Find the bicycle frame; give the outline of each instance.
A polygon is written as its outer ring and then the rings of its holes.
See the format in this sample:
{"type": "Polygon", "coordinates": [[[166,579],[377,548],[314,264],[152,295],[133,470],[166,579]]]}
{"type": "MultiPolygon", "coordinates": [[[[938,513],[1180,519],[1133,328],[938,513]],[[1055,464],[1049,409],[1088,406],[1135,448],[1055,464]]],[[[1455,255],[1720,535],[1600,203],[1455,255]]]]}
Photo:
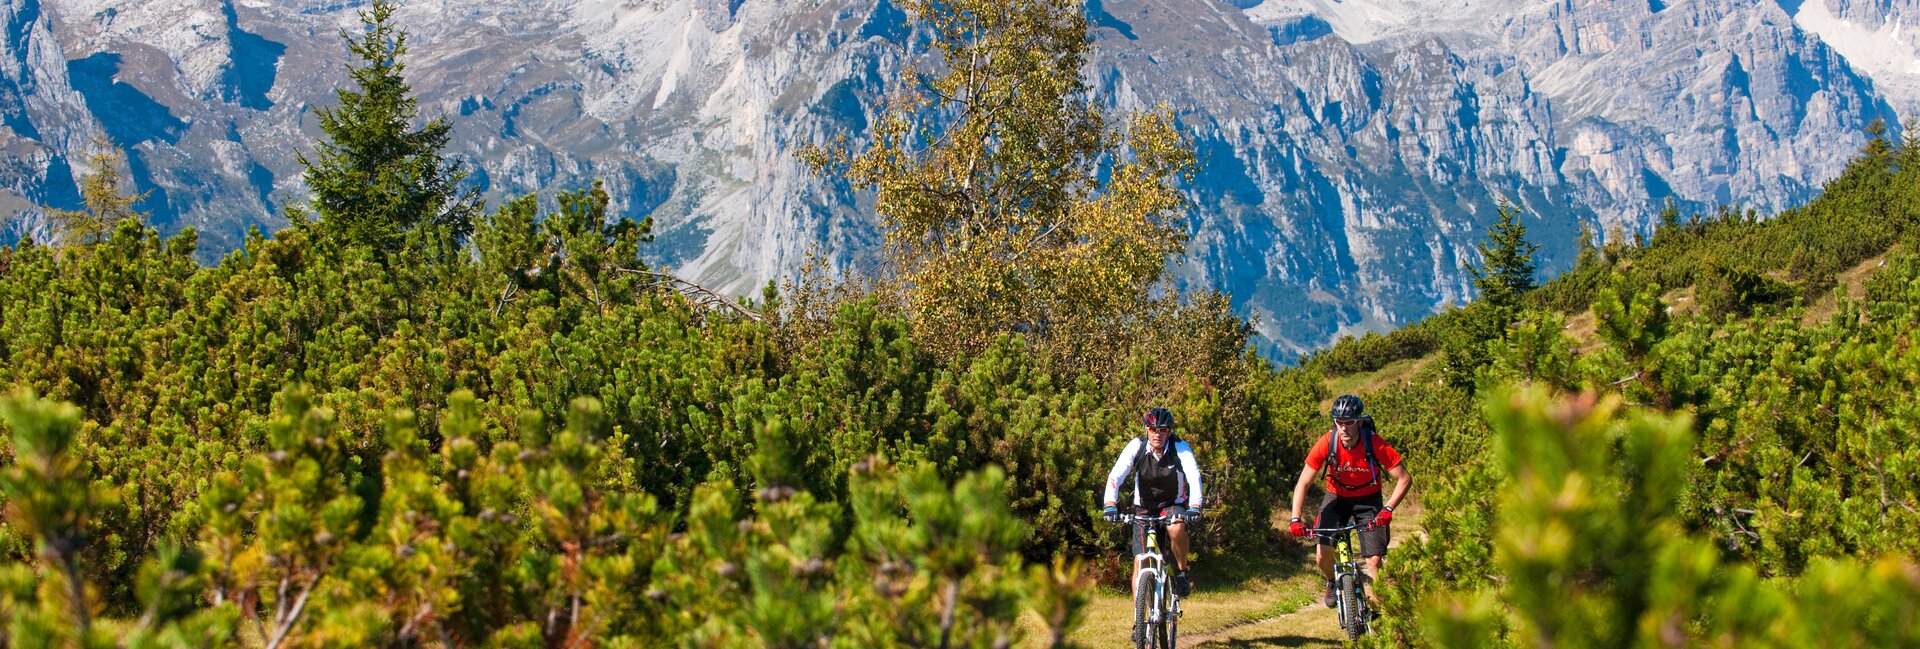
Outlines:
{"type": "Polygon", "coordinates": [[[1143,516],[1124,514],[1121,523],[1128,525],[1144,525],[1142,552],[1135,557],[1138,569],[1134,577],[1135,590],[1142,576],[1152,576],[1153,593],[1135,593],[1136,598],[1147,595],[1151,603],[1142,622],[1150,629],[1143,644],[1173,648],[1178,619],[1181,615],[1180,600],[1171,587],[1165,567],[1165,560],[1158,543],[1160,527],[1179,520],[1171,515],[1143,516]]]}
{"type": "Polygon", "coordinates": [[[1356,522],[1345,526],[1333,528],[1311,528],[1307,531],[1317,537],[1330,537],[1334,539],[1336,558],[1334,566],[1334,579],[1336,584],[1352,584],[1355,591],[1350,598],[1343,592],[1337,598],[1340,627],[1349,630],[1350,636],[1356,639],[1367,631],[1365,618],[1369,604],[1358,588],[1367,579],[1353,551],[1353,532],[1362,527],[1361,523],[1356,522]]]}

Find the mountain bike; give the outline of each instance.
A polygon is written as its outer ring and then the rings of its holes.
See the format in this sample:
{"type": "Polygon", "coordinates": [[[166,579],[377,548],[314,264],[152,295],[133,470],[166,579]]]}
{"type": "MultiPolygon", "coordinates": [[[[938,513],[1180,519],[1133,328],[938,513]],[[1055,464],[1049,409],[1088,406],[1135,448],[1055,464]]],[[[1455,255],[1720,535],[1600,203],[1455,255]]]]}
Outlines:
{"type": "Polygon", "coordinates": [[[1344,527],[1330,528],[1311,528],[1307,531],[1317,537],[1331,537],[1335,539],[1336,555],[1334,571],[1338,605],[1338,617],[1340,625],[1348,634],[1350,639],[1355,640],[1369,632],[1370,605],[1361,589],[1366,579],[1353,549],[1353,532],[1369,524],[1355,522],[1344,527]]]}
{"type": "Polygon", "coordinates": [[[1121,523],[1128,525],[1145,525],[1143,551],[1137,557],[1140,567],[1135,586],[1135,622],[1133,636],[1135,646],[1139,649],[1175,649],[1178,623],[1181,616],[1180,598],[1174,593],[1158,543],[1160,534],[1167,524],[1180,519],[1172,515],[1147,516],[1123,513],[1121,523]]]}

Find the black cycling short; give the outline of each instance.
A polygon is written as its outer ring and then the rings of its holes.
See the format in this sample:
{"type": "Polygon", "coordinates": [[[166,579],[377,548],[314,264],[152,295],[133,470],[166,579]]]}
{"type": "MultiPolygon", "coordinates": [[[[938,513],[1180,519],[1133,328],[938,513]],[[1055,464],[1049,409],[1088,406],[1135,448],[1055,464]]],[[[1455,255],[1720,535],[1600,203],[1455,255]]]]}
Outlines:
{"type": "MultiPolygon", "coordinates": [[[[1379,491],[1366,496],[1342,497],[1327,492],[1314,527],[1319,528],[1341,527],[1347,525],[1350,520],[1368,524],[1384,505],[1383,498],[1379,491]]],[[[1360,546],[1359,557],[1385,556],[1389,543],[1389,525],[1355,530],[1360,546]]],[[[1334,538],[1326,535],[1317,535],[1319,545],[1331,546],[1336,544],[1334,538]]]]}
{"type": "MultiPolygon", "coordinates": [[[[1174,515],[1175,521],[1172,525],[1179,525],[1180,518],[1186,508],[1182,505],[1177,504],[1158,510],[1139,509],[1135,511],[1138,516],[1174,515]]],[[[1145,525],[1133,524],[1131,546],[1133,555],[1141,555],[1145,550],[1145,525]]],[[[1163,557],[1172,558],[1171,547],[1168,535],[1163,533],[1160,537],[1158,547],[1163,557]]]]}

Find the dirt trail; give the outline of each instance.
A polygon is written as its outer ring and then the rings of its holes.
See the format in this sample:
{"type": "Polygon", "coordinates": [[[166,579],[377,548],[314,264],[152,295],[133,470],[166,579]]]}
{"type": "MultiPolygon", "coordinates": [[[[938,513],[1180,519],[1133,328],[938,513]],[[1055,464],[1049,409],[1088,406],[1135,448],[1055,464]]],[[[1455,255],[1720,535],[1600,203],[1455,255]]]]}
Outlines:
{"type": "MultiPolygon", "coordinates": [[[[1324,584],[1309,554],[1291,552],[1285,558],[1273,557],[1238,559],[1207,555],[1202,548],[1201,563],[1233,560],[1247,562],[1240,569],[1252,571],[1229,586],[1208,583],[1208,578],[1221,579],[1218,565],[1202,571],[1193,596],[1184,600],[1179,648],[1343,647],[1345,634],[1338,626],[1335,612],[1321,603],[1324,584]]],[[[1070,639],[1084,647],[1127,647],[1133,612],[1130,595],[1122,591],[1102,588],[1095,592],[1083,619],[1070,639]]],[[[1392,545],[1421,534],[1425,512],[1416,491],[1396,512],[1392,545]]],[[[1026,646],[1039,647],[1039,617],[1030,615],[1026,646]]],[[[1275,528],[1284,528],[1286,512],[1276,512],[1275,528]]],[[[1390,553],[1386,569],[1390,574],[1394,568],[1390,553]]]]}
{"type": "MultiPolygon", "coordinates": [[[[1345,644],[1345,631],[1339,627],[1336,613],[1321,602],[1320,581],[1316,578],[1304,585],[1309,591],[1294,595],[1310,598],[1307,604],[1281,614],[1235,622],[1210,629],[1198,629],[1179,638],[1179,647],[1186,649],[1202,647],[1260,648],[1273,647],[1339,647],[1345,644]]],[[[1425,513],[1417,498],[1410,496],[1395,521],[1393,538],[1389,547],[1398,546],[1403,540],[1421,533],[1425,513]]]]}
{"type": "Polygon", "coordinates": [[[1333,611],[1315,601],[1292,613],[1233,625],[1204,634],[1179,638],[1179,646],[1183,648],[1202,647],[1231,647],[1235,648],[1272,647],[1339,647],[1343,645],[1343,631],[1339,628],[1333,611]]]}

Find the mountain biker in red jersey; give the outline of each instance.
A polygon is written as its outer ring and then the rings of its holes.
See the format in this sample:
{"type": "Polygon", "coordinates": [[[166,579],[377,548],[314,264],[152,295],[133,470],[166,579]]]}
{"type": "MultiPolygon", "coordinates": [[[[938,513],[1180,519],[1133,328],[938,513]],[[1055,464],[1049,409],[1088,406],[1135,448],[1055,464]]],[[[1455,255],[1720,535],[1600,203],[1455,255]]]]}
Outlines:
{"type": "MultiPolygon", "coordinates": [[[[1292,496],[1289,530],[1293,536],[1306,537],[1309,528],[1300,517],[1310,484],[1324,468],[1326,475],[1326,493],[1319,514],[1311,527],[1322,528],[1344,526],[1349,519],[1372,522],[1358,532],[1362,566],[1369,582],[1377,578],[1389,541],[1389,527],[1395,506],[1399,505],[1413,482],[1398,452],[1375,433],[1370,416],[1363,415],[1363,403],[1356,395],[1343,395],[1336,399],[1330,412],[1335,428],[1322,435],[1308,455],[1292,496]],[[1394,480],[1393,493],[1382,501],[1381,482],[1388,475],[1394,480]]],[[[1337,606],[1337,594],[1333,580],[1334,540],[1324,535],[1318,539],[1317,560],[1326,581],[1325,604],[1331,608],[1337,606]]],[[[1367,591],[1370,600],[1374,597],[1370,586],[1367,591]]]]}

